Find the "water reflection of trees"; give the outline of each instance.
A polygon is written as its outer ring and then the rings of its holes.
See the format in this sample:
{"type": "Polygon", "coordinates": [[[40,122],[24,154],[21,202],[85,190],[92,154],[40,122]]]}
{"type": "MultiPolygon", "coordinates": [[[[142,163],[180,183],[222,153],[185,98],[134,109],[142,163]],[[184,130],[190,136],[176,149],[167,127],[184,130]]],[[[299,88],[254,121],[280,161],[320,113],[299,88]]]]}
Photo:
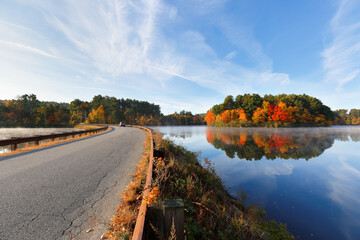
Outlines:
{"type": "Polygon", "coordinates": [[[327,149],[333,146],[335,140],[346,141],[360,141],[360,133],[359,129],[351,129],[331,128],[317,129],[319,128],[307,129],[300,128],[298,129],[258,129],[254,128],[240,129],[207,128],[206,134],[208,142],[212,144],[215,148],[223,150],[230,159],[236,156],[241,159],[252,160],[259,160],[265,157],[272,160],[277,158],[288,159],[308,159],[319,156],[327,149]]]}

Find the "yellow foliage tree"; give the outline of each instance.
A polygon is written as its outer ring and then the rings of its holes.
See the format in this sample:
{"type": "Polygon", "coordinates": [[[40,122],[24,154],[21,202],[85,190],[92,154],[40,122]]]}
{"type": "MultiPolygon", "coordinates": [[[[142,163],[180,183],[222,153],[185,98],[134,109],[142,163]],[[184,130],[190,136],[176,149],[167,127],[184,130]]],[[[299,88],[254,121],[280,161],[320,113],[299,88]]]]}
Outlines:
{"type": "Polygon", "coordinates": [[[261,108],[257,108],[253,114],[252,119],[252,121],[256,124],[265,122],[267,119],[267,111],[265,109],[261,108]]]}
{"type": "Polygon", "coordinates": [[[230,111],[230,117],[231,121],[237,121],[239,117],[238,110],[234,109],[230,111]]]}
{"type": "Polygon", "coordinates": [[[88,118],[86,121],[86,123],[97,123],[104,124],[105,122],[105,113],[102,105],[100,105],[96,110],[94,109],[89,113],[88,118]]]}

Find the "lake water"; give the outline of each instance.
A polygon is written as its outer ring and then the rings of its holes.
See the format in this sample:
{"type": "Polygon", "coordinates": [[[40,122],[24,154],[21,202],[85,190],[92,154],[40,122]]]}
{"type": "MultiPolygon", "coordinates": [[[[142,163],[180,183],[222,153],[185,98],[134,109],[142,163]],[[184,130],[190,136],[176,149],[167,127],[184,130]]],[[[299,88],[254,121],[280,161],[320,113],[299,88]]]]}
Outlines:
{"type": "MultiPolygon", "coordinates": [[[[56,133],[60,133],[76,131],[80,130],[82,129],[70,128],[0,128],[0,140],[5,139],[9,139],[13,137],[29,137],[37,135],[46,135],[56,133]]],[[[10,152],[10,146],[6,146],[4,147],[0,147],[0,154],[8,152],[10,152]]],[[[23,147],[21,146],[23,145],[19,144],[19,148],[23,147]]]]}
{"type": "Polygon", "coordinates": [[[247,202],[261,205],[267,211],[268,217],[287,224],[289,230],[300,239],[338,239],[356,240],[360,239],[360,127],[302,128],[273,129],[257,128],[210,128],[203,126],[195,126],[193,127],[154,127],[153,129],[161,132],[165,138],[168,137],[192,151],[200,152],[200,159],[207,158],[214,163],[215,168],[232,195],[236,198],[242,189],[248,196],[247,202]]]}

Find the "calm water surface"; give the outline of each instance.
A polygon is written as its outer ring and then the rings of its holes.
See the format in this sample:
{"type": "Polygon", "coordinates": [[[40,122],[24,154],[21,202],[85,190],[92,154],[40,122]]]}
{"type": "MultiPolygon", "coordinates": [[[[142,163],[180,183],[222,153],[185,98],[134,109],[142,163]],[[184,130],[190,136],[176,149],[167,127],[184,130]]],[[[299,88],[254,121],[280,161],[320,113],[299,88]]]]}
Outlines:
{"type": "MultiPolygon", "coordinates": [[[[69,132],[81,130],[82,129],[70,128],[0,128],[0,140],[5,139],[9,139],[13,137],[29,137],[37,135],[44,135],[58,133],[69,132]]],[[[8,152],[10,152],[10,148],[11,147],[8,146],[4,147],[0,147],[0,154],[8,152]]],[[[23,145],[19,145],[20,147],[23,145]]]]}
{"type": "Polygon", "coordinates": [[[264,207],[269,217],[287,224],[290,231],[301,239],[341,239],[356,240],[360,239],[360,127],[305,128],[281,129],[247,128],[240,129],[230,128],[208,128],[203,126],[197,127],[154,127],[154,129],[192,151],[200,152],[200,157],[209,159],[215,164],[215,168],[234,197],[239,196],[239,191],[244,190],[248,196],[247,201],[256,203],[264,207]]]}

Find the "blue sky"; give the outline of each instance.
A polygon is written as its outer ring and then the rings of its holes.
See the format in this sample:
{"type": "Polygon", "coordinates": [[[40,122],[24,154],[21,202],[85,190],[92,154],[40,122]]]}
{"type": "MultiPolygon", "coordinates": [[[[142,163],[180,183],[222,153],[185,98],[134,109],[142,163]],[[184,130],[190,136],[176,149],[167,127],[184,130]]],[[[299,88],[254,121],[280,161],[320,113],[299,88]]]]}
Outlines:
{"type": "Polygon", "coordinates": [[[311,95],[320,99],[334,110],[341,108],[360,108],[360,2],[355,0],[302,1],[234,0],[174,0],[170,1],[154,0],[133,1],[123,0],[90,1],[86,0],[0,0],[0,99],[11,99],[26,93],[35,93],[40,100],[69,102],[75,99],[90,100],[98,94],[149,101],[160,105],[164,114],[184,109],[197,113],[206,112],[212,105],[222,102],[226,96],[248,93],[271,94],[290,93],[311,95]]]}

